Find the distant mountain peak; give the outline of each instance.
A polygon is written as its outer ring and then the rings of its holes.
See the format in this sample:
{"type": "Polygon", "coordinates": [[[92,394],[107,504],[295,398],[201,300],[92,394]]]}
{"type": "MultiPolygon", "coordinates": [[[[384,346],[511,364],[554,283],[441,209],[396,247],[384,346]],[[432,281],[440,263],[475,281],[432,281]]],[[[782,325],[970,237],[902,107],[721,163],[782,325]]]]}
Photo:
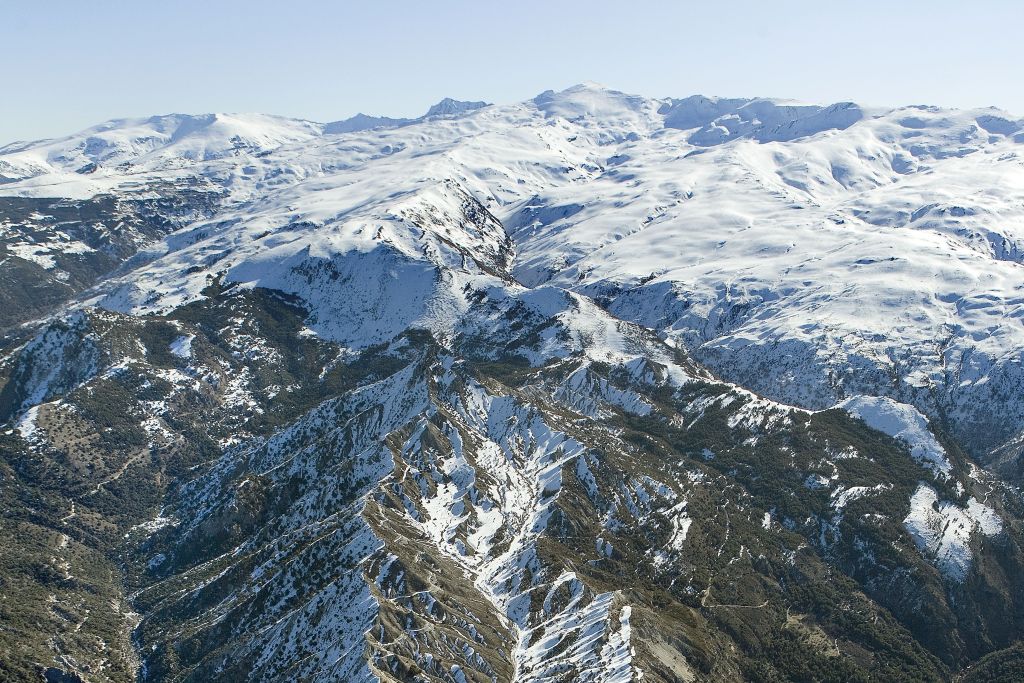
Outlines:
{"type": "Polygon", "coordinates": [[[361,113],[346,119],[327,123],[324,127],[324,134],[338,134],[380,129],[393,129],[421,122],[430,119],[455,117],[488,106],[488,102],[478,101],[473,102],[456,100],[451,98],[445,98],[428,109],[427,113],[422,116],[414,118],[394,118],[383,116],[373,116],[361,113]]]}
{"type": "Polygon", "coordinates": [[[350,133],[367,130],[396,128],[414,122],[416,119],[394,118],[379,116],[375,116],[359,113],[350,118],[325,124],[323,133],[332,134],[350,133]]]}
{"type": "Polygon", "coordinates": [[[446,97],[434,105],[429,108],[424,118],[429,118],[451,116],[459,115],[485,107],[490,105],[484,101],[461,101],[446,97]]]}

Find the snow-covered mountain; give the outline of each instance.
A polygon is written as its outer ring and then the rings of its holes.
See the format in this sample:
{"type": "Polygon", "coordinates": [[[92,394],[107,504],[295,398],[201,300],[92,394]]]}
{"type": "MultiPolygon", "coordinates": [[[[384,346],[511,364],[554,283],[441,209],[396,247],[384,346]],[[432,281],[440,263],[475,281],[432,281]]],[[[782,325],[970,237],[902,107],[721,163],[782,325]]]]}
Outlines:
{"type": "Polygon", "coordinates": [[[0,657],[90,679],[194,680],[229,679],[525,681],[944,679],[983,656],[1010,657],[1022,635],[1021,450],[1024,439],[1022,284],[1024,239],[1024,121],[1000,111],[807,105],[768,99],[651,99],[584,84],[510,106],[444,100],[418,120],[361,116],[328,125],[261,115],[168,116],[112,121],[71,137],[0,147],[0,268],[7,333],[0,382],[6,538],[28,538],[6,571],[20,575],[42,562],[62,581],[30,580],[18,595],[56,606],[11,612],[24,629],[0,644],[0,657]],[[101,603],[117,605],[117,617],[89,623],[101,603]],[[10,648],[22,640],[34,644],[19,660],[10,648]]]}

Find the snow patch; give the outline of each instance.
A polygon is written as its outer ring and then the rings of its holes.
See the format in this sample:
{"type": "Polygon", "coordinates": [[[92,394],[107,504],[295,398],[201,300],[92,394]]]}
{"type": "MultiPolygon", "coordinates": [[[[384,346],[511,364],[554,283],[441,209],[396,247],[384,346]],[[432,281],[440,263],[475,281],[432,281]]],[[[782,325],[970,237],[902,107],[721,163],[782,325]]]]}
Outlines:
{"type": "Polygon", "coordinates": [[[945,451],[928,428],[928,420],[913,406],[897,402],[888,397],[856,396],[841,402],[837,407],[844,409],[852,416],[862,420],[870,427],[904,442],[910,449],[912,457],[921,464],[931,469],[939,476],[948,476],[951,470],[951,465],[945,451]]]}
{"type": "Polygon", "coordinates": [[[191,357],[192,353],[192,345],[195,335],[182,335],[173,340],[170,345],[170,353],[178,358],[187,359],[191,357]]]}
{"type": "Polygon", "coordinates": [[[967,507],[962,508],[949,501],[940,501],[935,490],[922,482],[910,500],[911,509],[903,524],[922,554],[930,561],[949,579],[956,582],[962,582],[972,567],[973,557],[969,545],[972,533],[977,532],[987,536],[997,535],[1002,529],[1002,520],[995,511],[974,498],[968,501],[967,507]]]}
{"type": "Polygon", "coordinates": [[[26,441],[33,442],[36,440],[38,429],[36,422],[38,415],[40,406],[36,405],[25,411],[16,424],[16,428],[21,437],[26,441]]]}

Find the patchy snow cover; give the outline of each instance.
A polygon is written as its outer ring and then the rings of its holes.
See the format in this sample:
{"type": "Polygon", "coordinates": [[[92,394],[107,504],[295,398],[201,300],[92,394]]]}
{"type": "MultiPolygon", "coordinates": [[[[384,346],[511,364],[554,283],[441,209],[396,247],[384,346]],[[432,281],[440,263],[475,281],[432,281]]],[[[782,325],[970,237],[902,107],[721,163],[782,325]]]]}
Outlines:
{"type": "Polygon", "coordinates": [[[619,628],[611,633],[601,653],[604,675],[603,681],[610,683],[630,683],[635,680],[637,673],[631,665],[632,660],[631,631],[630,621],[631,613],[631,606],[625,605],[620,608],[619,619],[619,628]]]}
{"type": "Polygon", "coordinates": [[[589,370],[587,364],[582,366],[568,376],[565,382],[556,389],[554,397],[570,406],[582,414],[595,418],[607,415],[609,411],[602,407],[602,403],[619,408],[628,413],[641,416],[650,414],[653,407],[634,392],[615,388],[606,379],[598,377],[589,370]]]}
{"type": "Polygon", "coordinates": [[[26,410],[18,420],[16,424],[16,430],[23,439],[27,441],[34,441],[38,428],[36,424],[40,406],[36,405],[26,410]]]}
{"type": "Polygon", "coordinates": [[[99,372],[100,352],[88,330],[87,317],[82,311],[69,314],[47,326],[23,346],[4,358],[4,362],[20,357],[20,362],[15,370],[23,398],[19,408],[26,409],[39,404],[57,395],[64,393],[85,382],[99,372]]]}
{"type": "Polygon", "coordinates": [[[949,501],[940,501],[935,490],[921,482],[911,499],[911,509],[904,521],[904,525],[920,551],[948,578],[957,582],[962,582],[971,568],[973,556],[969,545],[972,533],[977,532],[989,536],[997,534],[1002,530],[1002,521],[995,511],[972,497],[966,507],[962,508],[949,501]]]}
{"type": "Polygon", "coordinates": [[[54,255],[58,253],[65,254],[87,254],[96,250],[81,242],[73,240],[62,240],[64,241],[24,242],[5,245],[7,251],[22,259],[31,261],[48,270],[55,268],[56,264],[54,255]]]}
{"type": "Polygon", "coordinates": [[[858,396],[844,400],[837,407],[844,409],[854,417],[862,420],[870,427],[902,441],[908,446],[914,459],[934,471],[937,475],[948,476],[952,468],[945,451],[928,428],[928,420],[915,407],[884,397],[858,396]]]}
{"type": "Polygon", "coordinates": [[[257,439],[225,452],[203,475],[182,486],[173,514],[178,523],[172,526],[177,543],[189,544],[211,517],[236,508],[238,497],[258,478],[275,486],[294,485],[303,493],[273,515],[260,532],[244,539],[227,556],[242,563],[247,582],[217,596],[217,600],[203,609],[190,604],[190,597],[233,567],[178,596],[187,609],[197,609],[196,617],[215,625],[222,614],[245,604],[253,592],[263,591],[269,598],[258,613],[247,615],[249,629],[235,641],[235,649],[228,657],[251,658],[255,679],[279,679],[289,671],[303,678],[365,682],[375,681],[366,656],[366,634],[378,615],[378,596],[358,568],[384,546],[361,516],[367,493],[395,468],[383,438],[426,409],[427,387],[414,364],[391,376],[321,405],[269,439],[257,439]],[[322,577],[310,567],[350,567],[333,575],[330,581],[316,586],[315,599],[291,604],[302,583],[322,577]],[[346,444],[346,456],[323,463],[322,441],[346,444]],[[260,557],[260,563],[253,568],[244,565],[244,557],[260,557]],[[273,553],[262,553],[268,540],[283,550],[273,553]]]}
{"type": "Polygon", "coordinates": [[[885,491],[892,487],[888,484],[878,484],[871,487],[859,486],[855,486],[847,488],[843,487],[838,488],[832,492],[830,499],[830,504],[832,508],[839,515],[841,515],[849,503],[853,501],[864,497],[873,493],[877,493],[885,491]]]}
{"type": "MultiPolygon", "coordinates": [[[[395,479],[411,483],[415,495],[402,498],[408,520],[470,575],[478,589],[505,616],[517,638],[510,653],[518,672],[517,681],[544,681],[568,666],[577,671],[581,680],[632,680],[628,606],[617,610],[615,593],[595,594],[570,571],[545,581],[536,548],[563,488],[563,471],[572,472],[596,494],[597,487],[584,446],[548,425],[541,411],[510,396],[493,395],[483,386],[458,375],[449,357],[434,379],[440,407],[428,409],[407,432],[398,451],[395,479]],[[532,594],[544,595],[542,616],[531,612],[532,594]]],[[[647,479],[633,482],[634,494],[647,506],[649,488],[661,495],[671,494],[665,486],[647,479]]],[[[610,543],[597,538],[594,549],[608,557],[615,551],[610,543]]],[[[680,524],[689,524],[680,508],[680,524]]]]}
{"type": "Polygon", "coordinates": [[[174,339],[170,345],[170,353],[178,358],[187,359],[191,357],[192,353],[192,345],[195,335],[183,335],[174,339]]]}

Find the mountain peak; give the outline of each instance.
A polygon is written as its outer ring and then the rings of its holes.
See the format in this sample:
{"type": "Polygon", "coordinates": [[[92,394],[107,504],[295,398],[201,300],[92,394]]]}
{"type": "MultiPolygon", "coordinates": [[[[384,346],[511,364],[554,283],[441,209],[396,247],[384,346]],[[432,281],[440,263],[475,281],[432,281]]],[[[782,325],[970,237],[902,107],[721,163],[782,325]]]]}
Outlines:
{"type": "Polygon", "coordinates": [[[615,90],[594,82],[584,82],[559,91],[548,90],[536,96],[531,102],[549,116],[561,116],[568,119],[583,117],[609,118],[620,119],[624,117],[631,119],[646,112],[655,113],[652,105],[655,101],[644,97],[615,90]]]}
{"type": "Polygon", "coordinates": [[[446,97],[436,104],[429,108],[424,118],[455,116],[489,106],[489,103],[482,101],[462,101],[446,97]]]}

